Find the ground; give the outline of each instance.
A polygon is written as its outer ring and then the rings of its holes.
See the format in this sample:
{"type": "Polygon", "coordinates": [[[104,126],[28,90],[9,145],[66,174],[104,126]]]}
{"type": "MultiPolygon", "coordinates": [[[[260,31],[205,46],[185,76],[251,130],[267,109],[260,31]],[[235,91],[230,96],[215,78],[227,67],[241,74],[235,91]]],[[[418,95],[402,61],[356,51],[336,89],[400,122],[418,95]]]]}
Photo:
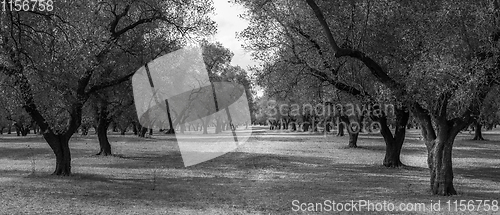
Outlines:
{"type": "MultiPolygon", "coordinates": [[[[99,150],[96,136],[83,137],[76,135],[71,141],[73,177],[50,176],[56,159],[48,146],[40,136],[17,137],[10,135],[0,135],[0,214],[206,214],[304,214],[313,212],[294,212],[294,203],[322,203],[326,201],[346,202],[364,200],[374,203],[389,202],[396,205],[403,203],[425,203],[427,211],[413,212],[409,214],[428,214],[432,203],[441,202],[441,211],[435,214],[461,214],[447,211],[447,201],[463,200],[500,200],[500,131],[487,131],[484,135],[489,141],[471,141],[472,136],[467,131],[458,136],[453,151],[455,179],[454,183],[459,195],[450,197],[433,196],[429,194],[429,173],[426,167],[426,151],[417,130],[411,130],[403,147],[402,160],[408,167],[397,169],[383,168],[384,144],[380,135],[361,134],[357,149],[346,148],[348,138],[331,135],[291,133],[256,128],[248,142],[237,150],[226,154],[213,160],[189,167],[183,167],[178,148],[171,136],[156,136],[146,139],[130,136],[109,135],[115,156],[105,157],[93,155],[99,150]]],[[[480,214],[496,214],[493,212],[484,212],[480,207],[480,214]]],[[[324,207],[322,213],[333,214],[324,207]]],[[[373,214],[389,214],[383,211],[373,214]]]]}

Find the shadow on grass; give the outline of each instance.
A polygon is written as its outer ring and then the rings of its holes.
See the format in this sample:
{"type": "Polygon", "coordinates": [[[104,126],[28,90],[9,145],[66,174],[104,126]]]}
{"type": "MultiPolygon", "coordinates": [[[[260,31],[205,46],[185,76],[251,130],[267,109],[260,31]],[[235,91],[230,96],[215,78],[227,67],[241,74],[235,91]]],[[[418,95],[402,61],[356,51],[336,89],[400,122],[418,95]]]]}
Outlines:
{"type": "Polygon", "coordinates": [[[500,151],[499,150],[489,149],[476,149],[478,148],[472,149],[466,148],[454,147],[453,151],[454,157],[467,158],[473,158],[492,159],[500,159],[499,153],[500,151]]]}
{"type": "MultiPolygon", "coordinates": [[[[337,147],[337,149],[348,150],[364,150],[369,151],[380,152],[385,153],[386,147],[385,145],[363,145],[363,143],[358,143],[359,145],[355,148],[350,147],[346,145],[344,146],[337,147]]],[[[408,155],[421,154],[426,152],[424,148],[422,147],[407,146],[403,145],[402,152],[402,154],[408,155]]]]}
{"type": "Polygon", "coordinates": [[[45,142],[45,141],[41,135],[32,135],[24,136],[6,135],[0,135],[0,144],[3,143],[18,143],[20,144],[38,142],[45,142]]]}
{"type": "Polygon", "coordinates": [[[52,149],[40,148],[28,148],[28,146],[26,146],[22,148],[14,148],[0,147],[0,159],[5,158],[13,160],[28,160],[32,157],[38,155],[45,155],[49,154],[51,155],[54,153],[50,150],[52,149]]]}
{"type": "Polygon", "coordinates": [[[100,165],[111,168],[118,168],[122,169],[133,168],[152,168],[152,164],[160,165],[163,168],[180,168],[184,167],[182,160],[181,154],[177,152],[171,152],[164,155],[153,155],[149,156],[141,155],[128,155],[116,154],[112,156],[125,160],[121,163],[107,164],[100,165]]]}
{"type": "Polygon", "coordinates": [[[104,182],[109,183],[111,182],[110,178],[106,177],[102,175],[83,173],[74,173],[70,176],[60,176],[45,172],[38,172],[34,173],[34,174],[28,171],[23,172],[28,174],[25,178],[35,179],[61,181],[61,180],[66,181],[85,181],[104,182]]]}
{"type": "MultiPolygon", "coordinates": [[[[160,199],[165,199],[171,204],[181,204],[185,207],[192,207],[199,210],[201,200],[209,205],[231,204],[245,209],[250,205],[261,205],[255,210],[273,211],[288,205],[291,199],[301,199],[306,192],[308,198],[320,200],[333,194],[339,199],[357,198],[362,199],[367,197],[375,198],[387,195],[406,196],[409,191],[408,184],[412,184],[411,192],[417,192],[421,187],[419,180],[409,177],[416,171],[404,169],[390,169],[376,165],[337,164],[331,165],[326,159],[295,156],[283,156],[263,154],[237,153],[231,153],[205,163],[187,168],[186,172],[194,171],[201,175],[185,177],[183,171],[173,171],[169,168],[163,169],[163,173],[154,174],[150,172],[146,175],[119,175],[101,176],[89,174],[77,174],[66,179],[76,183],[92,193],[105,190],[116,194],[114,198],[153,201],[160,199]],[[261,198],[270,198],[268,203],[262,204],[261,198]],[[346,192],[346,189],[362,191],[358,193],[346,192]]],[[[149,157],[129,157],[133,162],[142,163],[152,158],[149,157]]],[[[50,183],[56,183],[53,176],[37,178],[50,183]]],[[[109,198],[109,195],[88,194],[97,198],[109,198]]],[[[67,195],[69,199],[73,194],[63,192],[57,195],[67,195]]],[[[164,157],[154,157],[159,160],[164,157]]],[[[422,174],[417,170],[417,174],[422,174]]]]}
{"type": "MultiPolygon", "coordinates": [[[[258,141],[262,141],[279,142],[305,142],[310,140],[310,138],[306,138],[302,138],[295,136],[286,137],[280,136],[260,136],[262,135],[254,136],[256,135],[252,136],[253,139],[258,141]]],[[[311,138],[315,138],[316,137],[311,137],[311,138]]]]}
{"type": "Polygon", "coordinates": [[[468,178],[472,178],[486,180],[497,182],[500,182],[500,168],[484,167],[479,167],[475,168],[454,168],[454,172],[468,178]]]}
{"type": "MultiPolygon", "coordinates": [[[[111,202],[120,204],[122,202],[145,202],[149,205],[163,205],[197,209],[227,205],[244,210],[264,211],[268,213],[290,213],[290,204],[293,199],[311,202],[323,202],[325,198],[339,201],[352,199],[383,200],[397,199],[401,201],[430,198],[428,190],[428,169],[415,167],[393,168],[386,168],[381,165],[333,163],[326,158],[235,152],[226,154],[215,159],[184,169],[177,169],[176,165],[165,165],[156,172],[150,171],[118,173],[111,169],[100,174],[84,173],[76,173],[70,177],[63,177],[37,174],[23,177],[30,182],[24,183],[25,189],[56,189],[61,192],[46,194],[58,199],[71,199],[76,197],[82,202],[111,202]],[[43,184],[43,187],[32,188],[29,183],[43,184]]],[[[118,155],[110,161],[126,163],[99,164],[100,167],[127,169],[132,167],[141,168],[151,167],[150,163],[165,164],[166,160],[180,160],[180,153],[172,153],[167,155],[157,156],[132,156],[118,155]]],[[[457,169],[457,173],[467,177],[500,178],[499,173],[483,176],[479,173],[491,174],[492,168],[468,170],[457,169]]],[[[466,184],[458,187],[459,191],[472,198],[478,196],[486,198],[491,197],[481,191],[466,184]]],[[[6,172],[10,177],[30,172],[24,171],[6,172]]]]}

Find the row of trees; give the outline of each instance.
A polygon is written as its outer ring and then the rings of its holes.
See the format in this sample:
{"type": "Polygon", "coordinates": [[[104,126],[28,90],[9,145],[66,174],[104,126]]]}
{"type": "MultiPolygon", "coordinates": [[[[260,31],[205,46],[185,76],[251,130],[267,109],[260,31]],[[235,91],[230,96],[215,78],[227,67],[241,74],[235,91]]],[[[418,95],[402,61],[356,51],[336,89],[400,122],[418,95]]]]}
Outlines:
{"type": "MultiPolygon", "coordinates": [[[[77,131],[86,136],[90,128],[94,128],[97,135],[100,147],[98,155],[112,155],[112,150],[107,136],[110,125],[124,133],[129,129],[141,137],[152,130],[141,126],[136,115],[130,78],[142,65],[158,57],[195,42],[201,43],[205,63],[213,80],[235,82],[245,87],[249,104],[253,104],[252,97],[251,83],[246,71],[239,67],[230,65],[233,54],[219,43],[211,43],[203,39],[215,32],[215,24],[207,17],[213,10],[212,1],[200,0],[187,2],[150,0],[146,1],[109,1],[59,2],[54,6],[60,9],[49,12],[25,11],[4,13],[1,18],[0,75],[2,95],[0,107],[0,127],[16,126],[25,135],[32,129],[38,128],[56,156],[55,175],[71,175],[71,154],[69,148],[69,140],[77,131]]],[[[212,122],[207,122],[200,125],[187,125],[187,129],[203,129],[205,133],[212,122]]],[[[214,126],[220,130],[225,129],[223,120],[213,119],[214,126]]],[[[179,132],[184,132],[186,125],[180,122],[179,132]]]]}
{"type": "MultiPolygon", "coordinates": [[[[152,133],[153,129],[142,127],[138,120],[135,108],[130,81],[123,81],[125,82],[110,87],[91,96],[83,108],[82,113],[82,122],[78,131],[82,135],[89,135],[89,129],[93,129],[98,138],[100,150],[97,154],[106,156],[112,154],[111,148],[107,135],[111,125],[113,131],[124,135],[127,131],[132,130],[134,134],[144,138],[147,132],[152,133]]],[[[252,84],[245,70],[238,66],[233,66],[230,64],[233,54],[229,49],[223,47],[221,43],[212,43],[206,40],[201,41],[205,65],[210,71],[210,76],[213,81],[223,81],[241,84],[245,88],[249,105],[253,108],[253,99],[252,84]]],[[[8,107],[14,107],[2,99],[2,108],[3,112],[0,115],[4,126],[7,127],[13,123],[17,132],[22,131],[23,137],[32,129],[36,132],[36,124],[26,112],[22,109],[8,110],[8,107]]],[[[183,133],[187,130],[200,131],[207,133],[208,127],[213,126],[216,133],[227,130],[228,123],[216,117],[204,123],[198,121],[187,123],[181,120],[176,127],[178,132],[183,133]]],[[[252,122],[248,121],[247,126],[252,122]]]]}
{"type": "Polygon", "coordinates": [[[69,140],[82,124],[84,109],[89,100],[95,100],[99,110],[100,122],[103,126],[107,123],[104,116],[111,111],[116,111],[109,106],[117,104],[127,104],[127,101],[115,101],[112,94],[122,92],[119,84],[127,81],[134,73],[136,69],[155,58],[185,45],[194,38],[202,38],[215,32],[215,26],[208,16],[213,10],[212,2],[207,0],[181,1],[163,1],[157,0],[129,1],[106,0],[102,1],[59,1],[54,3],[55,10],[50,12],[30,11],[13,12],[3,11],[0,18],[0,66],[2,85],[9,89],[9,93],[3,93],[11,109],[22,107],[36,123],[40,127],[40,131],[56,156],[55,175],[71,175],[71,155],[69,147],[69,140]]]}
{"type": "MultiPolygon", "coordinates": [[[[488,108],[482,104],[496,87],[500,65],[498,46],[500,36],[500,2],[496,0],[472,1],[397,1],[393,0],[381,1],[361,0],[355,1],[287,0],[261,0],[255,1],[235,0],[249,9],[245,17],[250,21],[250,26],[239,36],[246,41],[247,48],[254,50],[254,58],[264,62],[263,66],[255,69],[260,85],[264,87],[268,95],[280,100],[291,99],[314,99],[318,86],[324,96],[320,102],[336,102],[333,96],[339,95],[344,103],[356,102],[363,104],[389,103],[394,105],[394,115],[389,115],[383,111],[379,114],[371,114],[370,118],[379,122],[382,135],[386,143],[386,155],[383,164],[390,167],[402,166],[399,156],[405,137],[406,127],[411,115],[419,121],[428,154],[432,194],[447,195],[457,194],[453,185],[452,154],[453,143],[458,133],[474,122],[480,122],[481,109],[488,108]],[[392,120],[396,128],[391,130],[388,120],[392,120]]],[[[359,119],[359,115],[349,118],[351,122],[359,119]]]]}

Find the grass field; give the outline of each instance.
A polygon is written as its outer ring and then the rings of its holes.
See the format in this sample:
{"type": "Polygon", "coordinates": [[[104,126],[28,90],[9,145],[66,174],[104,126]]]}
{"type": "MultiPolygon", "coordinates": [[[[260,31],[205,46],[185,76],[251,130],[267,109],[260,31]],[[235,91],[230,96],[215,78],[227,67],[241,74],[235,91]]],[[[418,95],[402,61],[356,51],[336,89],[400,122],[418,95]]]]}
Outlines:
{"type": "MultiPolygon", "coordinates": [[[[268,131],[261,128],[255,130],[248,142],[236,151],[191,167],[184,168],[176,142],[170,136],[156,136],[146,139],[129,136],[110,135],[110,139],[115,156],[103,157],[93,155],[99,150],[96,136],[81,137],[77,134],[71,141],[73,176],[67,177],[50,176],[56,159],[49,147],[40,136],[16,137],[12,135],[0,135],[0,214],[250,214],[271,214],[310,213],[293,211],[292,201],[322,203],[326,200],[341,202],[368,200],[374,203],[390,202],[396,205],[403,203],[433,203],[441,201],[442,211],[436,214],[461,214],[447,211],[445,202],[449,200],[500,200],[500,131],[485,132],[484,136],[491,141],[471,141],[471,137],[467,132],[458,136],[453,150],[455,179],[454,183],[459,195],[450,197],[430,196],[429,191],[429,175],[426,165],[426,152],[424,144],[418,139],[419,131],[411,130],[403,147],[402,160],[408,167],[397,169],[388,169],[381,165],[384,153],[384,143],[379,135],[361,134],[357,149],[346,149],[347,137],[336,137],[331,135],[292,133],[268,131]]],[[[412,212],[409,214],[429,214],[430,206],[426,212],[412,212]]],[[[480,211],[472,213],[492,214],[496,213],[480,211]]],[[[389,214],[382,211],[373,214],[389,214]]],[[[334,212],[322,211],[328,215],[334,212]]]]}

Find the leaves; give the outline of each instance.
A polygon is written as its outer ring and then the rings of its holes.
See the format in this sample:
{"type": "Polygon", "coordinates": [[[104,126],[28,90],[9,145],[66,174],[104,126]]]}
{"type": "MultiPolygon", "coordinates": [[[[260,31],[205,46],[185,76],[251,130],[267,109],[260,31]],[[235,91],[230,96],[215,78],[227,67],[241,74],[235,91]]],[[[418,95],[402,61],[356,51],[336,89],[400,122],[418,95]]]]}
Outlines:
{"type": "Polygon", "coordinates": [[[130,1],[104,0],[106,1],[56,1],[54,7],[58,9],[48,13],[27,11],[15,13],[6,12],[6,21],[2,21],[1,32],[3,40],[0,47],[1,64],[2,72],[20,80],[26,78],[29,86],[19,88],[18,98],[25,98],[23,102],[28,102],[32,98],[35,104],[35,111],[40,112],[43,119],[40,118],[39,123],[48,123],[51,130],[57,133],[65,133],[69,128],[76,129],[81,122],[81,109],[90,96],[105,88],[123,81],[139,67],[160,55],[171,51],[188,42],[189,37],[207,36],[215,31],[214,24],[207,16],[212,10],[211,1],[204,0],[184,1],[162,1],[158,0],[130,1]],[[20,75],[15,77],[14,72],[20,75]]]}
{"type": "Polygon", "coordinates": [[[449,1],[445,0],[435,1],[314,1],[322,12],[335,41],[341,49],[353,50],[346,55],[362,60],[367,56],[374,60],[382,69],[377,76],[386,74],[397,83],[398,88],[376,79],[364,65],[351,61],[332,58],[337,51],[334,45],[330,48],[328,39],[321,30],[320,21],[305,1],[249,1],[239,0],[250,12],[245,16],[253,23],[239,36],[247,42],[247,48],[257,52],[253,57],[267,63],[257,74],[257,80],[270,96],[281,99],[295,96],[301,98],[311,98],[311,93],[298,93],[303,89],[313,88],[319,84],[313,80],[334,80],[362,90],[374,98],[399,104],[404,103],[419,102],[426,108],[432,109],[445,93],[451,93],[448,113],[450,117],[458,116],[474,104],[479,104],[483,94],[487,71],[498,70],[498,58],[494,53],[499,53],[496,45],[491,43],[492,33],[496,32],[497,15],[492,11],[488,1],[449,1]],[[483,59],[477,59],[478,53],[482,53],[483,59]],[[486,53],[490,53],[489,57],[484,57],[486,53]],[[332,68],[337,68],[332,74],[332,68]]]}

